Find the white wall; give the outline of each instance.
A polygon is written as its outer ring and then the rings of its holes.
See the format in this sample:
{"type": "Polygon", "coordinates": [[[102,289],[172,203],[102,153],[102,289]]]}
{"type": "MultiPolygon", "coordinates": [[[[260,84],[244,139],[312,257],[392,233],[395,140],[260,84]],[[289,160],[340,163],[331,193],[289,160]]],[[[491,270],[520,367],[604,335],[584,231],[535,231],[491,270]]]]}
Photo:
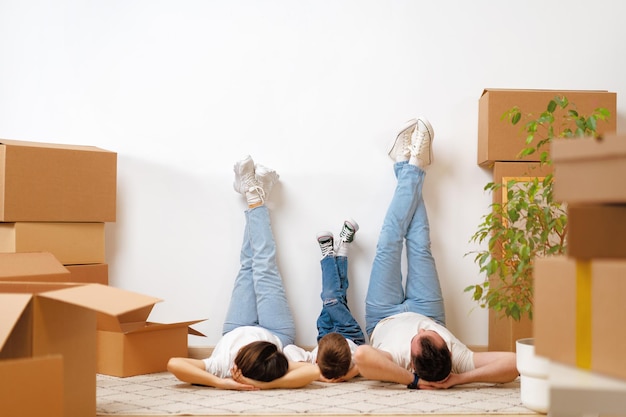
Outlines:
{"type": "Polygon", "coordinates": [[[166,321],[209,319],[195,327],[209,336],[203,343],[211,346],[218,340],[238,262],[243,225],[244,199],[232,190],[233,163],[247,154],[278,171],[282,180],[271,197],[280,268],[297,323],[298,344],[314,345],[320,288],[319,251],[314,234],[329,227],[337,232],[344,218],[352,215],[361,225],[352,255],[349,301],[357,318],[364,325],[364,299],[378,233],[395,181],[385,147],[405,120],[423,114],[430,119],[436,132],[434,144],[435,163],[429,170],[424,192],[431,221],[433,248],[444,292],[449,328],[470,345],[487,345],[487,312],[477,308],[463,288],[482,279],[468,252],[476,248],[467,243],[492,198],[482,192],[491,173],[476,166],[477,104],[483,88],[607,89],[618,93],[618,127],[623,128],[626,109],[620,98],[626,91],[626,56],[623,52],[625,3],[618,0],[499,2],[495,1],[251,0],[247,1],[111,0],[3,0],[0,4],[0,138],[100,146],[118,153],[118,221],[107,225],[107,257],[112,285],[165,299],[153,309],[152,319],[166,321]]]}

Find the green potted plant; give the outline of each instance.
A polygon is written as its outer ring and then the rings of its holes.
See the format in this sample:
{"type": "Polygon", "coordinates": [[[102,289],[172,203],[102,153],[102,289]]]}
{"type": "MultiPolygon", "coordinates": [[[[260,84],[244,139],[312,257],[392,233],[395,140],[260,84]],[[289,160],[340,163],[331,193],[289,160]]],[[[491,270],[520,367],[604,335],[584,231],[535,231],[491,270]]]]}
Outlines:
{"type": "MultiPolygon", "coordinates": [[[[553,199],[553,176],[550,172],[544,178],[536,177],[522,181],[515,179],[509,180],[506,184],[490,182],[483,188],[491,193],[500,192],[503,186],[507,190],[505,203],[491,205],[489,213],[483,216],[477,230],[469,242],[488,245],[485,249],[469,253],[475,255],[474,259],[485,278],[483,282],[464,288],[481,307],[488,308],[519,321],[525,314],[532,320],[532,281],[533,259],[537,256],[544,256],[564,253],[566,248],[567,218],[565,205],[553,199]]],[[[558,137],[596,136],[597,120],[607,120],[610,115],[605,108],[597,108],[590,117],[580,115],[564,96],[558,96],[548,102],[547,109],[538,116],[524,114],[521,109],[515,107],[503,114],[502,119],[516,125],[525,118],[522,132],[526,135],[526,147],[519,151],[519,158],[539,152],[540,165],[552,165],[548,150],[551,141],[558,137]]]]}
{"type": "MultiPolygon", "coordinates": [[[[481,307],[491,309],[501,317],[508,317],[518,321],[525,316],[532,320],[533,312],[533,268],[534,258],[565,253],[567,241],[567,206],[553,199],[553,174],[549,173],[543,177],[533,176],[530,171],[524,180],[512,179],[504,183],[489,182],[483,189],[492,193],[506,191],[504,202],[491,204],[489,213],[483,216],[477,230],[470,239],[471,243],[486,244],[486,248],[467,254],[475,254],[474,260],[485,279],[480,283],[464,288],[481,307]]],[[[549,154],[549,145],[554,138],[565,137],[596,136],[597,121],[609,119],[610,114],[605,108],[598,108],[589,116],[580,115],[566,97],[558,96],[549,101],[545,111],[538,115],[525,114],[516,106],[503,114],[502,119],[515,125],[523,121],[522,130],[526,137],[526,147],[520,150],[519,158],[539,152],[540,166],[552,164],[549,154]]],[[[543,391],[545,399],[534,400],[524,395],[524,385],[530,386],[535,377],[541,377],[545,370],[540,370],[530,376],[531,381],[525,380],[525,364],[520,365],[520,359],[529,357],[524,353],[520,354],[520,350],[532,348],[531,356],[535,352],[532,338],[516,341],[518,356],[518,368],[522,374],[522,402],[534,411],[546,412],[547,388],[543,391]]],[[[545,368],[546,364],[540,361],[537,366],[545,368]]]]}

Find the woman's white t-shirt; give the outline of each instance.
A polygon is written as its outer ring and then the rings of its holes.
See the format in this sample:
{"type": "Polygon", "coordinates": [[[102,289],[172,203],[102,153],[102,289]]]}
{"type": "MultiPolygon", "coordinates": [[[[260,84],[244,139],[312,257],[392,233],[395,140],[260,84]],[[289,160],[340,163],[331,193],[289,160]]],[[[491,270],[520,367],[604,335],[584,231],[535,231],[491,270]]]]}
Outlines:
{"type": "Polygon", "coordinates": [[[417,313],[409,312],[404,312],[385,318],[377,324],[370,339],[370,344],[374,347],[390,353],[396,364],[410,371],[412,370],[411,357],[411,339],[422,329],[435,331],[443,338],[452,355],[452,373],[463,373],[474,369],[473,352],[462,343],[447,329],[428,317],[417,313]]]}
{"type": "Polygon", "coordinates": [[[205,364],[206,371],[220,378],[227,378],[231,377],[231,370],[234,364],[235,357],[243,346],[256,341],[267,341],[276,345],[279,351],[282,351],[282,344],[279,338],[265,328],[256,326],[241,326],[225,334],[218,342],[209,358],[203,360],[205,364]]]}

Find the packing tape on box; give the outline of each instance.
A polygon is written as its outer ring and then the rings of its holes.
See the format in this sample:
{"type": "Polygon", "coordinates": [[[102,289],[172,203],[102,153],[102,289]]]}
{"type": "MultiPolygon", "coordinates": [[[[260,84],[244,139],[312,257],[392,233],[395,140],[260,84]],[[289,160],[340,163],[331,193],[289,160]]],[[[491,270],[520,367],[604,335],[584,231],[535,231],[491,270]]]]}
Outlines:
{"type": "Polygon", "coordinates": [[[576,261],[576,290],[577,294],[576,311],[576,365],[581,368],[586,369],[591,369],[591,363],[592,339],[591,332],[592,325],[591,322],[592,307],[591,292],[591,281],[592,277],[590,261],[576,261]]]}

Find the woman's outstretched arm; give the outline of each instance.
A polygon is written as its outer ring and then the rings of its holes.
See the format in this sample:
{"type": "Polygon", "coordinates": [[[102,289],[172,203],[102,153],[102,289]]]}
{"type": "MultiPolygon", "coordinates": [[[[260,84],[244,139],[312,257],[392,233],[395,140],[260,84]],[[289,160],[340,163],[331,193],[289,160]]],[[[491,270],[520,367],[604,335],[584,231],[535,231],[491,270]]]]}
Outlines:
{"type": "Polygon", "coordinates": [[[204,361],[197,359],[175,357],[168,360],[167,370],[180,380],[188,383],[208,386],[222,389],[239,390],[256,390],[259,389],[252,385],[238,382],[230,378],[221,378],[206,371],[204,361]]]}

